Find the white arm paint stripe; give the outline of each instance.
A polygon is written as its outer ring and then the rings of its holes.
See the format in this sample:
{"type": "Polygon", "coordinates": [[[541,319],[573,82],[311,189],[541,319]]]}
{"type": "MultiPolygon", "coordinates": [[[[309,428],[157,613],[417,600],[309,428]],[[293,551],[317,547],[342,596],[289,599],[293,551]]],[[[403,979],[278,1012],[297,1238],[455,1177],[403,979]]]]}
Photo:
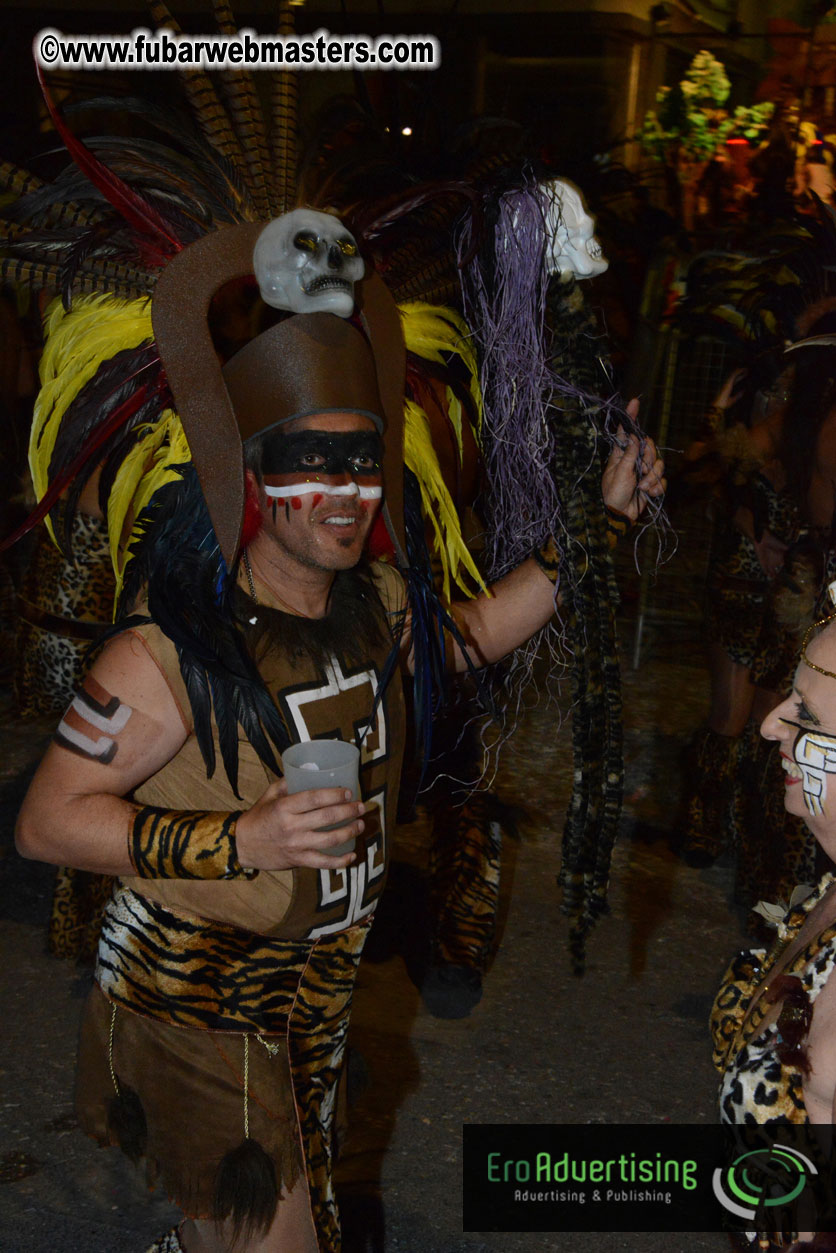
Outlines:
{"type": "Polygon", "coordinates": [[[91,739],[67,724],[63,719],[59,725],[58,731],[64,738],[89,755],[96,757],[103,756],[113,745],[113,740],[105,736],[101,736],[96,740],[91,739]]]}
{"type": "Polygon", "coordinates": [[[101,731],[116,734],[122,730],[133,713],[131,707],[121,703],[116,711],[108,718],[97,713],[84,699],[83,694],[75,697],[71,704],[71,708],[85,721],[90,725],[101,731]]]}
{"type": "Polygon", "coordinates": [[[380,499],[382,495],[382,487],[359,487],[356,483],[334,486],[318,483],[305,482],[294,485],[288,485],[280,487],[264,484],[264,490],[267,495],[274,498],[283,499],[298,496],[317,494],[332,496],[359,497],[366,500],[380,499]]]}

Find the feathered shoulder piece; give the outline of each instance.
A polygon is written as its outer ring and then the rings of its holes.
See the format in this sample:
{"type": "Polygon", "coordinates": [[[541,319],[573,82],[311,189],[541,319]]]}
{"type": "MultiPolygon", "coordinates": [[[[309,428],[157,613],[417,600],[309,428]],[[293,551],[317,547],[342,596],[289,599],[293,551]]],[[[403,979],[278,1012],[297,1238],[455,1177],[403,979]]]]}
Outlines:
{"type": "Polygon", "coordinates": [[[465,507],[473,504],[478,466],[482,403],[477,364],[469,330],[456,310],[415,301],[398,306],[407,352],[407,394],[404,413],[404,464],[414,474],[420,494],[421,514],[430,533],[432,553],[440,573],[440,590],[445,600],[450,601],[453,583],[468,597],[487,587],[463,536],[461,517],[465,507]]]}

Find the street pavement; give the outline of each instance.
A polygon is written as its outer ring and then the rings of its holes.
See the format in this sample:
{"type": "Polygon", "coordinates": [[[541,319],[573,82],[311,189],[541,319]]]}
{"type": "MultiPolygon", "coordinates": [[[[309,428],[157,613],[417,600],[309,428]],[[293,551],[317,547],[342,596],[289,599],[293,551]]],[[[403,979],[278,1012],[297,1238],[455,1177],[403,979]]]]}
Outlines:
{"type": "MultiPolygon", "coordinates": [[[[713,1123],[717,1080],[711,1066],[706,1020],[714,989],[744,933],[730,903],[731,867],[692,870],[670,852],[669,837],[676,821],[680,751],[706,711],[707,680],[692,645],[625,674],[627,797],[622,835],[613,860],[609,915],[598,924],[589,943],[587,972],[581,980],[571,974],[556,881],[560,833],[572,777],[568,721],[557,730],[555,710],[544,703],[527,711],[503,756],[498,785],[501,795],[522,808],[520,840],[505,843],[501,942],[480,1003],[466,1019],[441,1021],[428,1014],[408,973],[421,947],[422,909],[429,828],[423,812],[397,830],[392,879],[360,971],[351,1034],[354,1099],[339,1176],[347,1253],[467,1253],[564,1250],[728,1253],[727,1238],[718,1233],[495,1233],[462,1231],[461,1144],[463,1123],[713,1123]]],[[[96,1148],[77,1128],[72,1110],[73,1056],[79,1015],[90,980],[89,970],[47,956],[44,941],[53,871],[19,860],[10,841],[13,816],[29,770],[44,745],[49,725],[15,721],[8,692],[0,692],[0,933],[3,955],[0,1000],[2,1123],[0,1127],[0,1252],[5,1253],[139,1253],[174,1220],[175,1212],[160,1195],[147,1195],[142,1176],[115,1151],[96,1148]]]]}

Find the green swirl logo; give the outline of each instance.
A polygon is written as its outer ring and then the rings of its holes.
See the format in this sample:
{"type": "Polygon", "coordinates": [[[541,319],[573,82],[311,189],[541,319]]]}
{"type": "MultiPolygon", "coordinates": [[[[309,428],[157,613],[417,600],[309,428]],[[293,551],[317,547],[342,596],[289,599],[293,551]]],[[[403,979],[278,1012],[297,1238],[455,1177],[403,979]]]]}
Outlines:
{"type": "Polygon", "coordinates": [[[798,1150],[784,1146],[776,1145],[768,1149],[751,1150],[740,1155],[727,1168],[717,1168],[713,1175],[713,1188],[715,1195],[725,1209],[736,1216],[751,1221],[759,1210],[790,1205],[803,1191],[809,1177],[817,1174],[814,1164],[798,1150]]]}

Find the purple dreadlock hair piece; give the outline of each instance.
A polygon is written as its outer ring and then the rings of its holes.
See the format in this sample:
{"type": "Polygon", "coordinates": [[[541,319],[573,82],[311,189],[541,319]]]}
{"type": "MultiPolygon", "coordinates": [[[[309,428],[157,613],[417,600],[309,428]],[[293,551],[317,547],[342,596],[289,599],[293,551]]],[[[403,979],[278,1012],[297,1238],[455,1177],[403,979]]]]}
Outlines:
{"type": "MultiPolygon", "coordinates": [[[[485,240],[475,263],[467,264],[475,251],[472,225],[465,221],[457,240],[458,263],[462,276],[464,314],[480,350],[480,379],[484,401],[483,448],[487,485],[484,497],[487,573],[494,580],[517,566],[551,534],[559,541],[563,530],[559,497],[552,470],[560,427],[547,419],[548,410],[561,407],[561,400],[595,413],[598,433],[611,446],[617,442],[618,427],[641,438],[637,469],[644,449],[644,435],[615,393],[607,398],[586,393],[558,375],[551,366],[551,345],[546,316],[546,300],[550,277],[546,269],[547,222],[554,195],[529,172],[519,185],[500,194],[492,237],[485,240]]],[[[665,521],[660,505],[650,500],[644,527],[665,521]]]]}
{"type": "Polygon", "coordinates": [[[462,258],[473,254],[474,228],[464,225],[458,242],[465,314],[479,351],[484,408],[482,447],[487,479],[482,505],[486,526],[487,574],[495,580],[522,562],[550,535],[559,545],[563,610],[502,669],[507,721],[493,744],[483,742],[491,758],[515,725],[523,696],[532,681],[535,657],[544,644],[550,654],[546,683],[536,687],[556,709],[561,679],[568,675],[572,689],[574,790],[563,833],[560,881],[570,925],[570,949],[577,972],[583,969],[586,934],[605,908],[610,856],[619,821],[623,782],[623,755],[620,686],[614,616],[616,589],[608,546],[600,481],[606,452],[626,434],[639,436],[638,471],[644,448],[644,437],[612,389],[593,319],[575,313],[559,279],[550,279],[546,263],[549,229],[560,206],[558,189],[539,185],[531,173],[488,201],[493,230],[482,237],[474,265],[462,258]]]}
{"type": "Polygon", "coordinates": [[[489,547],[487,557],[489,578],[499,578],[520,563],[552,531],[559,532],[559,501],[550,472],[550,433],[542,414],[553,387],[545,338],[546,266],[545,198],[535,182],[500,196],[493,240],[488,240],[489,263],[465,265],[463,258],[472,251],[471,229],[466,224],[458,241],[459,264],[463,267],[464,314],[481,348],[481,383],[483,392],[487,491],[485,505],[489,547]]]}

